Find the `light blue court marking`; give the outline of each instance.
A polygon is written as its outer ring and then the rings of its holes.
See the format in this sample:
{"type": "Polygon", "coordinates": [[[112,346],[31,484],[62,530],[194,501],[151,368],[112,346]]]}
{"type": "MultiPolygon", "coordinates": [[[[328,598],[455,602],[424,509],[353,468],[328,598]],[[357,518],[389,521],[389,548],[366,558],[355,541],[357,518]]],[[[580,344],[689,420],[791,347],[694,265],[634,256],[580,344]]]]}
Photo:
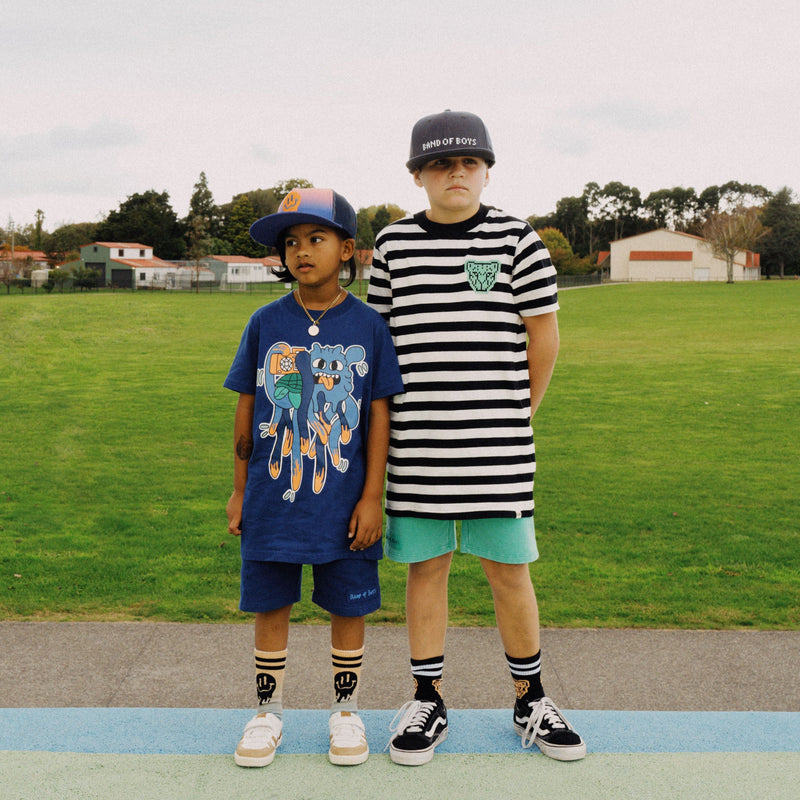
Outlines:
{"type": "MultiPolygon", "coordinates": [[[[0,751],[36,751],[86,753],[211,755],[232,753],[252,710],[136,708],[8,708],[0,709],[0,751]]],[[[800,712],[686,712],[566,711],[567,717],[586,740],[589,753],[800,752],[800,712]]],[[[513,732],[510,709],[493,710],[449,710],[449,737],[436,751],[442,753],[521,753],[520,738],[513,732]]],[[[284,734],[280,752],[290,754],[328,753],[327,710],[287,710],[284,715],[284,734]]],[[[394,711],[363,710],[360,714],[366,726],[371,753],[381,753],[388,742],[394,711]]]]}

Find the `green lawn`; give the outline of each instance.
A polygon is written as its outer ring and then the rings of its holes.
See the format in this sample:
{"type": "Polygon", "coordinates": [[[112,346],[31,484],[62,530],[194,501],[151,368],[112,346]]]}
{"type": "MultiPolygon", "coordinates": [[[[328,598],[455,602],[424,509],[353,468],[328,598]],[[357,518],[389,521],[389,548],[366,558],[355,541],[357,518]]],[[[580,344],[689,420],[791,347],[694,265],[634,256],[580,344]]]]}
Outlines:
{"type": "MultiPolygon", "coordinates": [[[[788,629],[800,626],[800,550],[796,506],[800,476],[797,441],[800,396],[800,281],[754,283],[625,285],[564,291],[561,295],[561,352],[551,387],[535,423],[539,469],[536,488],[539,561],[531,567],[545,625],[788,629]]],[[[234,621],[248,619],[238,611],[238,542],[227,534],[224,507],[231,486],[234,395],[221,387],[247,317],[266,299],[258,294],[180,294],[139,292],[0,296],[0,617],[7,619],[234,621]]],[[[453,624],[493,625],[488,587],[474,559],[456,556],[450,585],[453,624]]],[[[371,622],[403,622],[404,567],[382,561],[384,605],[371,622]]],[[[295,608],[295,621],[323,619],[307,599],[295,608]]]]}

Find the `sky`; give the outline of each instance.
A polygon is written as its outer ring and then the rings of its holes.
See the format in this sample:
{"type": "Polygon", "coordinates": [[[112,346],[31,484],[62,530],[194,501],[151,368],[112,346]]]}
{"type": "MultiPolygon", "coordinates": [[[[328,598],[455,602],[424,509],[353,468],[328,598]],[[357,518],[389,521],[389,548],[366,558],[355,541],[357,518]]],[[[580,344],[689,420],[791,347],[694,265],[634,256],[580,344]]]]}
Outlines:
{"type": "Polygon", "coordinates": [[[580,195],[586,183],[620,181],[643,193],[680,186],[701,190],[732,180],[800,190],[800,7],[795,1],[663,0],[659,3],[568,0],[398,0],[394,2],[234,0],[185,0],[179,3],[132,0],[4,0],[0,40],[0,227],[31,225],[41,208],[46,231],[74,222],[99,221],[134,193],[166,191],[178,216],[186,216],[194,185],[204,171],[216,204],[228,203],[236,194],[298,177],[341,192],[357,208],[391,202],[412,213],[425,207],[425,196],[405,169],[412,125],[422,116],[448,109],[478,113],[488,126],[497,158],[483,201],[521,217],[552,212],[560,197],[580,195]]]}

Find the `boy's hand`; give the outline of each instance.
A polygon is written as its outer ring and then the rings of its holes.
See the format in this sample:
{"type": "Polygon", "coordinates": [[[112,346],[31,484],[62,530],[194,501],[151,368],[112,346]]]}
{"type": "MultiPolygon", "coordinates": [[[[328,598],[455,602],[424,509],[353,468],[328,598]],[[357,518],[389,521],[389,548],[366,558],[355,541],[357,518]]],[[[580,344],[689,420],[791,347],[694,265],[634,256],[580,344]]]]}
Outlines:
{"type": "Polygon", "coordinates": [[[237,536],[241,535],[242,505],[243,507],[243,492],[234,491],[230,497],[226,506],[226,512],[228,520],[228,532],[233,535],[237,536]]]}
{"type": "Polygon", "coordinates": [[[356,505],[350,520],[348,536],[351,540],[350,550],[355,551],[366,549],[381,539],[383,519],[382,508],[380,498],[375,500],[362,498],[356,505]]]}

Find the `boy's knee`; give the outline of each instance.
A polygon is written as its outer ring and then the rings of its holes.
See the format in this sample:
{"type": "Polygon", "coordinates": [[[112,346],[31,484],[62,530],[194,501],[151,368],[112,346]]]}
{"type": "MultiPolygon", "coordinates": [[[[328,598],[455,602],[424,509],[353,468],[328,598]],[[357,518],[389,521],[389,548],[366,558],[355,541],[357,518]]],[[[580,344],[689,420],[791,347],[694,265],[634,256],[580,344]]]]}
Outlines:
{"type": "Polygon", "coordinates": [[[532,583],[528,564],[512,564],[497,562],[486,559],[481,559],[483,570],[492,589],[497,589],[506,587],[515,589],[532,587],[532,583]]]}
{"type": "Polygon", "coordinates": [[[409,566],[409,577],[419,580],[434,579],[448,576],[452,557],[452,552],[423,561],[410,563],[409,566]]]}

